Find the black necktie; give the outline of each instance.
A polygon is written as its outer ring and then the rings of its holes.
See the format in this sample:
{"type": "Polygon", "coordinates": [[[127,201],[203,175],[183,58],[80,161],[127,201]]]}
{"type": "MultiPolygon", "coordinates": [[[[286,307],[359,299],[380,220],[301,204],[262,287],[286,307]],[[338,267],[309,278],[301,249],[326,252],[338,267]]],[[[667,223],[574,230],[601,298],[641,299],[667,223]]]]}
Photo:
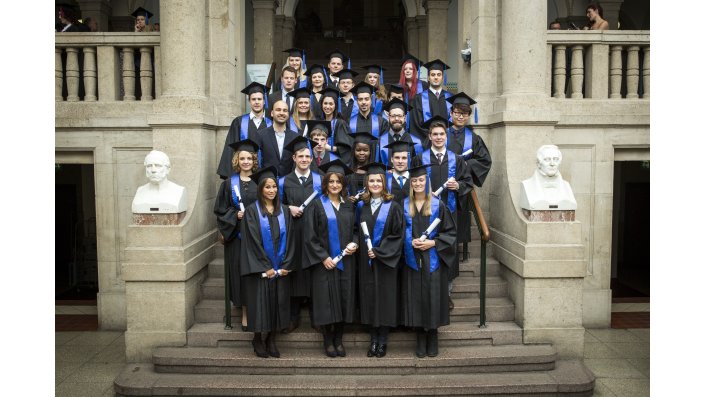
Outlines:
{"type": "Polygon", "coordinates": [[[300,178],[302,185],[304,185],[307,179],[305,176],[301,176],[300,178]]]}
{"type": "Polygon", "coordinates": [[[393,137],[395,142],[399,141],[400,139],[400,138],[399,134],[394,134],[393,137]]]}
{"type": "Polygon", "coordinates": [[[443,154],[439,152],[439,153],[436,154],[437,159],[439,164],[443,163],[442,162],[443,154]]]}

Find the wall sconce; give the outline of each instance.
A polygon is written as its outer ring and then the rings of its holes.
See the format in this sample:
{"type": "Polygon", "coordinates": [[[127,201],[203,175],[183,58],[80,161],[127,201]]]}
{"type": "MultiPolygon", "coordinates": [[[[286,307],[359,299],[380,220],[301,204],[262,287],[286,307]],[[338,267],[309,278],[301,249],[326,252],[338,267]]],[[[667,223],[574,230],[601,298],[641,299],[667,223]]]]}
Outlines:
{"type": "Polygon", "coordinates": [[[471,39],[467,38],[465,42],[465,48],[460,51],[461,56],[464,62],[466,62],[469,66],[471,63],[471,50],[472,52],[471,43],[471,39]]]}

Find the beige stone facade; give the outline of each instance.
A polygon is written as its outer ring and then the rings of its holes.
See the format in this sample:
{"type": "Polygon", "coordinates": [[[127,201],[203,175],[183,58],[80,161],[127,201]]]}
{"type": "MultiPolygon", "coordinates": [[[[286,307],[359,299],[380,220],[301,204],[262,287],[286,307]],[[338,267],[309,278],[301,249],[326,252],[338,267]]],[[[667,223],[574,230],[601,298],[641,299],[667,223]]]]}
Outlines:
{"type": "MultiPolygon", "coordinates": [[[[493,166],[487,181],[478,193],[492,232],[491,253],[501,262],[516,309],[515,319],[524,329],[524,342],[552,342],[563,356],[582,356],[584,327],[607,327],[610,320],[610,275],[612,240],[612,203],[614,162],[622,159],[649,160],[649,31],[546,32],[546,0],[523,2],[507,0],[430,1],[406,0],[405,40],[421,59],[452,59],[459,89],[477,99],[480,121],[475,127],[492,152],[493,166]],[[519,183],[533,174],[535,150],[543,144],[557,144],[563,153],[561,173],[572,186],[578,205],[575,222],[528,222],[519,207],[519,183]],[[440,28],[450,18],[457,18],[457,43],[473,38],[472,65],[464,64],[457,54],[449,54],[440,28]],[[571,53],[569,71],[566,60],[553,55],[571,53]]],[[[102,330],[125,330],[128,361],[150,361],[152,347],[184,344],[207,264],[215,256],[216,232],[212,209],[218,180],[215,171],[230,121],[245,109],[240,89],[244,86],[247,48],[254,47],[254,63],[282,61],[281,49],[293,44],[295,0],[254,1],[254,25],[267,29],[251,43],[246,41],[244,0],[164,1],[160,3],[161,33],[57,33],[56,163],[93,163],[95,178],[99,286],[98,311],[102,330]],[[187,188],[189,206],[185,219],[177,226],[134,226],[129,206],[136,188],[145,182],[142,161],[151,149],[167,152],[173,164],[169,179],[187,188]],[[132,73],[124,55],[136,50],[154,62],[154,75],[132,73]],[[67,86],[72,87],[83,77],[87,93],[95,79],[95,97],[60,94],[64,70],[67,86]],[[78,76],[70,70],[80,59],[97,64],[97,74],[78,76]],[[132,84],[149,94],[130,100],[128,92],[132,84]]],[[[96,16],[111,12],[109,8],[95,6],[96,16]]]]}

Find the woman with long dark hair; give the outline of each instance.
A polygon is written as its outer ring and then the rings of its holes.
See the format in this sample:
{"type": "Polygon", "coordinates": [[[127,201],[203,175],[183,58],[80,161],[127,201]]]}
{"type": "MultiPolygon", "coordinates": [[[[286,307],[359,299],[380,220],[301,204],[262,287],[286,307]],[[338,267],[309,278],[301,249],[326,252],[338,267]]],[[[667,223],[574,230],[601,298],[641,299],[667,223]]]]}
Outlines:
{"type": "Polygon", "coordinates": [[[374,136],[366,132],[359,132],[351,135],[353,139],[352,167],[353,173],[349,178],[349,185],[348,190],[353,203],[360,199],[355,197],[358,193],[365,189],[365,181],[367,173],[364,167],[374,160],[373,148],[374,148],[373,142],[377,140],[374,136]]]}
{"type": "Polygon", "coordinates": [[[277,174],[274,165],[254,173],[251,177],[258,185],[256,201],[245,209],[245,224],[242,232],[241,273],[248,281],[246,302],[248,309],[248,331],[254,332],[252,343],[255,354],[259,357],[280,357],[275,339],[277,332],[289,326],[290,317],[290,294],[291,288],[289,274],[293,270],[294,258],[292,220],[288,207],[281,205],[278,191],[277,174]],[[263,333],[267,333],[266,339],[261,338],[263,333]]]}
{"type": "Polygon", "coordinates": [[[311,107],[315,117],[318,119],[323,119],[323,113],[321,107],[322,91],[326,88],[328,79],[326,70],[324,66],[317,64],[312,64],[305,74],[308,76],[308,87],[311,91],[311,107]]]}
{"type": "Polygon", "coordinates": [[[309,267],[311,272],[312,289],[311,293],[313,314],[312,319],[314,326],[321,326],[324,337],[324,352],[328,357],[345,356],[346,352],[342,342],[345,323],[353,323],[355,319],[357,282],[356,277],[357,264],[355,254],[358,240],[355,225],[355,214],[353,204],[347,200],[345,176],[353,172],[341,160],[339,159],[320,165],[321,170],[325,173],[322,183],[322,196],[316,200],[306,214],[306,226],[304,231],[305,251],[304,267],[309,267]]]}

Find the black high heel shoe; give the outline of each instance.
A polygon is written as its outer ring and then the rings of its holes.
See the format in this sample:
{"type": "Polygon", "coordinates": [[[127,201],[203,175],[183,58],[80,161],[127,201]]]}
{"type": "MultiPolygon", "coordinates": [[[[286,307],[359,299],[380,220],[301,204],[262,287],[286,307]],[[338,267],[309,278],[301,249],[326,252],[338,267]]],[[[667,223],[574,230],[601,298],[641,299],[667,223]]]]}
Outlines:
{"type": "Polygon", "coordinates": [[[377,342],[371,342],[369,349],[367,353],[367,357],[373,357],[377,355],[378,347],[379,346],[377,342]]]}
{"type": "Polygon", "coordinates": [[[378,347],[376,355],[377,358],[381,358],[385,356],[386,354],[387,344],[380,344],[378,347]]]}
{"type": "Polygon", "coordinates": [[[254,351],[257,357],[266,358],[270,357],[269,356],[267,352],[266,348],[261,338],[261,333],[255,333],[255,336],[252,341],[252,345],[254,349],[254,351]]]}

